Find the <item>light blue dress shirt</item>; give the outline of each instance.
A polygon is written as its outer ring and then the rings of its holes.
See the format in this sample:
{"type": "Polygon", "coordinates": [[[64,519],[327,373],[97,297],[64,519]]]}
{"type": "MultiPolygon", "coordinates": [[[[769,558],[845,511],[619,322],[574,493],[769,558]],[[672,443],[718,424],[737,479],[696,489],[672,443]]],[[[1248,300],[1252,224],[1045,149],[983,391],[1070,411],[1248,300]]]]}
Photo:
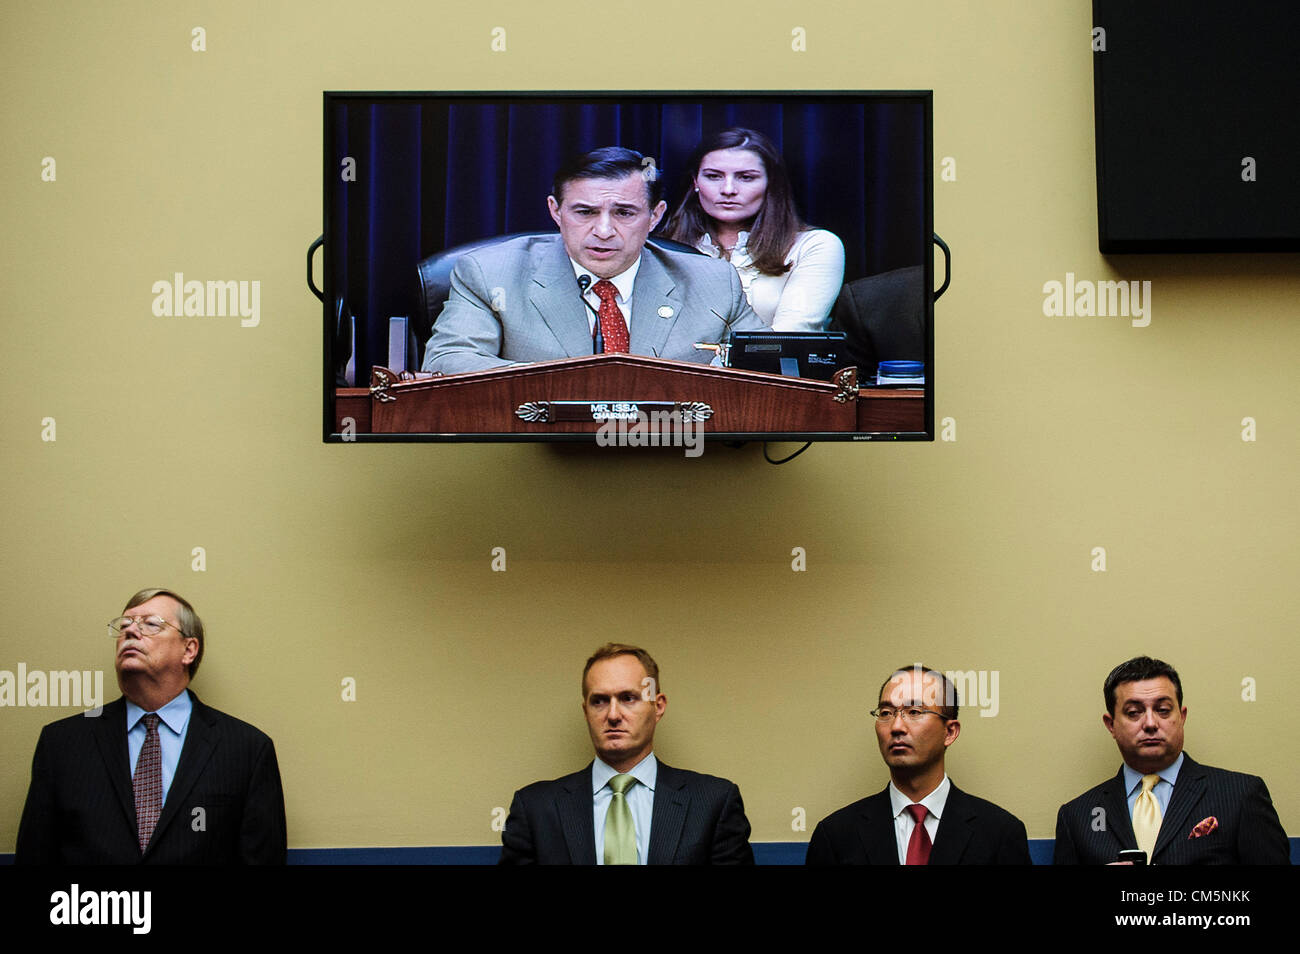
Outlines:
{"type": "MultiPolygon", "coordinates": [[[[648,850],[653,809],[654,791],[657,779],[657,759],[651,753],[627,773],[637,779],[637,784],[632,785],[624,794],[631,812],[636,831],[637,863],[642,866],[648,864],[648,850]]],[[[593,816],[597,865],[603,865],[604,833],[606,816],[613,797],[613,791],[608,784],[609,780],[619,773],[597,757],[592,765],[593,816]]]]}
{"type": "MultiPolygon", "coordinates": [[[[176,770],[184,743],[193,707],[188,690],[183,690],[178,696],[156,711],[160,719],[158,727],[161,761],[162,786],[164,805],[176,770]]],[[[146,728],[141,718],[148,713],[127,699],[126,707],[128,752],[132,778],[145,740],[146,728]]]]}
{"type": "MultiPolygon", "coordinates": [[[[1166,812],[1173,788],[1185,755],[1180,752],[1178,758],[1168,767],[1159,773],[1160,779],[1151,790],[1160,808],[1162,820],[1166,812]]],[[[1141,783],[1144,775],[1124,763],[1123,770],[1127,794],[1127,804],[1130,820],[1137,799],[1141,791],[1141,783]]]]}

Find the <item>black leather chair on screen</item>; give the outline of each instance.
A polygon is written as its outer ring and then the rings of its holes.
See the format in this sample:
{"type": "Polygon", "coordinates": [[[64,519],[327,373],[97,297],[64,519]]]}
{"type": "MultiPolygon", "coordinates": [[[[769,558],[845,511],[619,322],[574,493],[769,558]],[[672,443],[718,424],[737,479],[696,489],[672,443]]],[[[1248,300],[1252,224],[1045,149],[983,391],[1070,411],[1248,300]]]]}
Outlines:
{"type": "Polygon", "coordinates": [[[888,360],[905,360],[926,361],[926,336],[923,285],[924,274],[921,266],[910,266],[858,279],[845,285],[832,311],[831,330],[845,332],[849,352],[864,379],[873,380],[878,362],[888,360]]]}
{"type": "MultiPolygon", "coordinates": [[[[927,358],[926,296],[923,267],[918,265],[891,270],[855,280],[844,285],[832,311],[830,330],[845,332],[849,352],[859,370],[860,379],[873,381],[879,361],[908,360],[925,362],[927,358]]],[[[928,296],[936,303],[951,284],[951,250],[938,234],[932,234],[933,244],[940,249],[944,260],[943,283],[928,296]]]]}

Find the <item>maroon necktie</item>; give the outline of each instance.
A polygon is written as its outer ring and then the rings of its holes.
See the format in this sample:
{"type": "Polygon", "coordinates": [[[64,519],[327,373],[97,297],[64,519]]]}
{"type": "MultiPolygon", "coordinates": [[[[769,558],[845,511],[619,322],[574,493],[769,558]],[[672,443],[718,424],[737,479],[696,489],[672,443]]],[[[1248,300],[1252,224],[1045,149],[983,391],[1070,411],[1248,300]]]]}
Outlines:
{"type": "Polygon", "coordinates": [[[148,844],[161,812],[163,802],[160,742],[158,731],[159,716],[152,712],[143,716],[146,732],[145,740],[138,756],[133,782],[133,788],[138,828],[138,839],[142,854],[148,844]]]}
{"type": "Polygon", "coordinates": [[[598,296],[601,302],[598,314],[606,352],[628,352],[630,348],[628,328],[616,301],[617,288],[610,280],[603,279],[593,284],[592,289],[598,296]]]}
{"type": "Polygon", "coordinates": [[[914,821],[914,828],[907,849],[905,864],[910,865],[927,865],[930,857],[932,843],[924,824],[928,811],[924,805],[918,804],[911,804],[906,809],[912,814],[914,821]]]}

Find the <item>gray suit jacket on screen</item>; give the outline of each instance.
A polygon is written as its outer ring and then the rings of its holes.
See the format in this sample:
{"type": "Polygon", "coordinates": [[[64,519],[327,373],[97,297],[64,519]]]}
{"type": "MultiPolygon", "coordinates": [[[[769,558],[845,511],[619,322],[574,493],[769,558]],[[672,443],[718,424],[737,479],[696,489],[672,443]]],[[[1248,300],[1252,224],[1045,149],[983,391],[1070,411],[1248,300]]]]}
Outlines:
{"type": "MultiPolygon", "coordinates": [[[[559,235],[516,238],[460,257],[452,271],[449,298],[435,325],[425,353],[424,370],[451,373],[485,370],[517,362],[535,362],[592,354],[593,345],[588,315],[572,266],[559,235]]],[[[705,256],[665,251],[648,244],[643,250],[632,293],[632,316],[629,330],[631,353],[706,364],[714,359],[714,352],[694,349],[695,342],[717,343],[731,330],[752,331],[770,330],[749,306],[734,266],[705,256]]]]}

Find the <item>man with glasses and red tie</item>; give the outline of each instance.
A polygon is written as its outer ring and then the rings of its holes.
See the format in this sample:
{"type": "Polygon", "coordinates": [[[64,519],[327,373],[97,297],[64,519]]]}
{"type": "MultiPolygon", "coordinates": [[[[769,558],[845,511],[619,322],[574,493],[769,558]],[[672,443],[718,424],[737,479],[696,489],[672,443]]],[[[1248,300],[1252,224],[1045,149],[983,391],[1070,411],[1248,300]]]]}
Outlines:
{"type": "Polygon", "coordinates": [[[944,755],[960,734],[956,688],[943,673],[919,666],[896,670],[881,687],[878,705],[872,713],[881,754],[890,771],[891,782],[884,791],[851,804],[822,820],[812,834],[806,858],[807,865],[904,864],[1031,864],[1025,826],[1019,819],[992,803],[960,791],[946,775],[944,755]]]}
{"type": "Polygon", "coordinates": [[[103,707],[101,715],[82,714],[51,723],[42,730],[33,761],[31,782],[18,834],[15,861],[20,864],[284,864],[286,856],[286,830],[282,788],[273,742],[260,730],[203,704],[187,687],[203,656],[203,624],[189,603],[172,591],[148,588],[132,596],[120,617],[107,624],[115,643],[115,669],[123,697],[103,707]]]}

